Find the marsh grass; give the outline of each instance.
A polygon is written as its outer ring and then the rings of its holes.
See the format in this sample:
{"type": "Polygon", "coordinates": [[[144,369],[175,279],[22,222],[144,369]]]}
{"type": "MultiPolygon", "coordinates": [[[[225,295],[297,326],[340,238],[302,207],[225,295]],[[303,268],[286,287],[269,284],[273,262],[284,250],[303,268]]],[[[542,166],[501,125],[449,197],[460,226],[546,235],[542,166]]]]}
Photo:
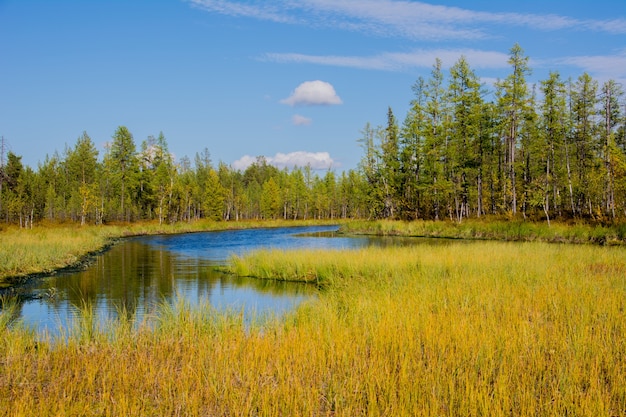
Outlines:
{"type": "Polygon", "coordinates": [[[0,232],[0,278],[19,276],[36,273],[46,272],[76,264],[87,254],[98,250],[105,246],[109,240],[110,235],[98,228],[83,228],[65,227],[63,228],[47,228],[21,229],[13,228],[0,232]]]}
{"type": "Polygon", "coordinates": [[[182,303],[163,307],[154,325],[132,328],[126,323],[109,323],[108,337],[75,337],[66,342],[36,340],[36,335],[20,327],[0,328],[0,415],[286,415],[501,416],[624,415],[626,404],[626,255],[624,248],[536,243],[478,242],[454,243],[447,245],[341,251],[262,252],[233,260],[233,268],[245,269],[249,275],[283,279],[324,279],[325,285],[319,296],[281,319],[268,319],[248,325],[238,311],[220,314],[207,304],[192,308],[182,303]]]}
{"type": "Polygon", "coordinates": [[[396,221],[353,221],[342,224],[340,231],[349,234],[370,234],[384,236],[408,236],[469,239],[516,241],[535,241],[557,243],[589,243],[607,245],[624,245],[626,241],[626,224],[607,225],[584,223],[566,223],[552,222],[550,226],[546,223],[519,220],[477,219],[467,219],[460,223],[449,221],[423,221],[419,220],[410,222],[396,221]]]}

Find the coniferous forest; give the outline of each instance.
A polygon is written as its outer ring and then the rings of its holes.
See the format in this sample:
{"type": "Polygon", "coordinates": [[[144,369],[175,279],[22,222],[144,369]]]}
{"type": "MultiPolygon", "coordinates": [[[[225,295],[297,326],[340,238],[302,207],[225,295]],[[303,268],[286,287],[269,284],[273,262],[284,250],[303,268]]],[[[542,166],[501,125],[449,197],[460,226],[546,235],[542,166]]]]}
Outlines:
{"type": "Polygon", "coordinates": [[[585,73],[574,79],[564,79],[555,71],[537,84],[529,84],[529,59],[518,44],[509,51],[509,75],[487,88],[463,56],[446,72],[437,59],[428,78],[419,77],[412,88],[411,108],[401,121],[389,107],[385,126],[364,125],[359,141],[362,157],[358,169],[337,173],[330,170],[321,174],[306,166],[280,170],[261,158],[242,172],[223,163],[213,164],[208,148],[196,154],[193,161],[187,156],[174,161],[163,133],[144,139],[138,147],[128,127],[118,126],[102,156],[86,131],[69,147],[48,157],[34,169],[21,163],[21,156],[8,152],[0,157],[0,221],[27,227],[44,220],[100,224],[109,222],[147,220],[170,223],[205,218],[219,220],[337,218],[448,219],[457,220],[493,215],[549,221],[575,219],[610,222],[626,217],[626,107],[622,85],[611,80],[600,83],[585,73]]]}

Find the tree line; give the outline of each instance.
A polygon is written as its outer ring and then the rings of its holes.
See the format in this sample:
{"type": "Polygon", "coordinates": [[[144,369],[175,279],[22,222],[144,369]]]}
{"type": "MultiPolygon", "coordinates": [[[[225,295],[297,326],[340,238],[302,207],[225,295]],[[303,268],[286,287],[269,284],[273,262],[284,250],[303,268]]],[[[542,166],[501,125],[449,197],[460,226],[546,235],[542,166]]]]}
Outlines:
{"type": "Polygon", "coordinates": [[[86,132],[80,136],[73,147],[67,147],[62,155],[56,153],[39,164],[37,171],[22,164],[21,157],[9,152],[0,169],[0,219],[27,227],[40,220],[65,221],[95,224],[149,220],[169,223],[202,219],[226,220],[265,219],[292,219],[365,217],[367,212],[363,198],[358,198],[359,190],[363,189],[361,176],[354,170],[337,175],[329,170],[323,176],[308,167],[279,170],[260,157],[245,170],[235,170],[223,163],[213,166],[208,149],[196,154],[193,165],[187,156],[176,162],[168,149],[167,140],[163,134],[148,137],[137,150],[132,134],[125,126],[120,126],[116,130],[101,159],[92,140],[86,132]]]}
{"type": "Polygon", "coordinates": [[[367,124],[360,139],[364,152],[360,169],[366,180],[368,203],[374,217],[413,219],[440,219],[444,217],[459,221],[465,218],[489,215],[504,215],[535,219],[575,218],[609,222],[626,215],[626,132],[622,86],[610,79],[601,85],[585,73],[576,79],[563,80],[556,71],[537,85],[529,85],[526,78],[530,73],[529,60],[519,45],[514,45],[509,54],[510,75],[496,82],[494,91],[486,91],[464,57],[460,57],[445,76],[440,59],[436,60],[429,78],[419,77],[413,87],[414,99],[401,127],[389,108],[386,126],[373,128],[367,124]]]}
{"type": "Polygon", "coordinates": [[[0,157],[0,220],[28,227],[41,220],[64,221],[97,224],[118,221],[156,220],[168,223],[206,218],[216,220],[338,218],[448,219],[501,215],[536,219],[573,218],[613,221],[626,215],[626,125],[623,87],[611,79],[601,85],[585,73],[574,80],[561,78],[558,72],[551,72],[546,80],[530,86],[528,58],[518,44],[509,51],[510,74],[488,91],[463,56],[444,74],[440,59],[435,62],[429,78],[419,77],[412,88],[414,97],[401,125],[390,107],[386,125],[374,127],[367,123],[359,140],[363,153],[358,168],[337,174],[330,170],[321,174],[307,166],[279,170],[260,157],[245,170],[236,170],[221,162],[214,167],[208,149],[196,154],[193,163],[187,156],[174,161],[163,133],[145,139],[138,150],[131,132],[124,125],[117,128],[102,157],[86,132],[61,154],[50,156],[35,169],[22,164],[21,157],[10,152],[0,157]]]}

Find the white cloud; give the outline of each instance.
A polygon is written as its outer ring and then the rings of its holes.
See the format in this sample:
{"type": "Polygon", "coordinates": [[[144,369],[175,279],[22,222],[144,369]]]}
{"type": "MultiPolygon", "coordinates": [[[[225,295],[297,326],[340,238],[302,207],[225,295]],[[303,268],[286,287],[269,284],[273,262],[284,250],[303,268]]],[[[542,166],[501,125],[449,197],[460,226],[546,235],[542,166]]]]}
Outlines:
{"type": "Polygon", "coordinates": [[[334,55],[328,56],[310,55],[291,53],[274,53],[266,54],[262,59],[282,63],[304,63],[364,69],[395,71],[408,70],[415,68],[431,68],[437,58],[441,59],[443,68],[449,68],[463,55],[472,68],[507,68],[509,55],[501,52],[470,49],[433,49],[429,50],[421,49],[406,53],[385,53],[368,57],[348,56],[338,56],[334,55]]]}
{"type": "Polygon", "coordinates": [[[312,119],[306,117],[298,114],[297,114],[292,117],[292,123],[297,126],[304,126],[309,125],[312,123],[312,119]]]}
{"type": "MultiPolygon", "coordinates": [[[[267,163],[282,169],[283,168],[304,167],[308,165],[315,170],[319,170],[328,169],[332,167],[337,167],[337,165],[328,152],[315,152],[297,151],[289,153],[278,153],[272,157],[264,157],[267,163]]],[[[231,164],[232,168],[236,170],[244,170],[257,161],[257,158],[249,155],[245,155],[231,164]]]]}
{"type": "Polygon", "coordinates": [[[287,104],[292,106],[301,105],[334,105],[341,104],[342,101],[335,91],[334,87],[330,83],[317,80],[304,82],[297,87],[288,98],[281,100],[281,103],[287,104]]]}
{"type": "Polygon", "coordinates": [[[244,170],[251,165],[256,162],[257,158],[254,157],[249,155],[244,155],[239,159],[235,161],[231,164],[232,168],[236,170],[244,170]]]}

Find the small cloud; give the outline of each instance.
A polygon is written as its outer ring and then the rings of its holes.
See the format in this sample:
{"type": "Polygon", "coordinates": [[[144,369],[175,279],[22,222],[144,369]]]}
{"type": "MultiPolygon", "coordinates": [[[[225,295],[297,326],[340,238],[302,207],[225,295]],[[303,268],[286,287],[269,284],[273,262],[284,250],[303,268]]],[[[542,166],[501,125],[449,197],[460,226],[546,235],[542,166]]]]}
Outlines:
{"type": "Polygon", "coordinates": [[[335,105],[342,104],[342,101],[335,91],[334,87],[330,83],[318,80],[304,82],[297,87],[288,98],[281,100],[281,103],[293,106],[300,105],[335,105]]]}
{"type": "Polygon", "coordinates": [[[292,123],[296,126],[306,126],[311,124],[313,119],[300,115],[297,114],[292,117],[292,123]]]}
{"type": "Polygon", "coordinates": [[[283,153],[278,153],[273,157],[268,158],[268,162],[280,168],[286,168],[284,167],[292,168],[296,166],[302,167],[310,165],[312,169],[330,169],[335,163],[328,152],[316,152],[316,153],[301,151],[297,151],[285,154],[283,153]]]}
{"type": "MultiPolygon", "coordinates": [[[[268,164],[281,168],[289,168],[310,166],[313,170],[322,170],[330,168],[337,165],[328,152],[315,152],[297,151],[289,153],[278,153],[272,157],[266,157],[265,159],[268,164]]],[[[257,157],[253,157],[249,155],[245,155],[231,164],[232,168],[236,170],[244,170],[257,161],[257,157]]]]}
{"type": "Polygon", "coordinates": [[[232,168],[236,170],[244,170],[256,162],[257,158],[253,157],[249,155],[244,155],[239,159],[235,161],[231,164],[232,168]]]}

